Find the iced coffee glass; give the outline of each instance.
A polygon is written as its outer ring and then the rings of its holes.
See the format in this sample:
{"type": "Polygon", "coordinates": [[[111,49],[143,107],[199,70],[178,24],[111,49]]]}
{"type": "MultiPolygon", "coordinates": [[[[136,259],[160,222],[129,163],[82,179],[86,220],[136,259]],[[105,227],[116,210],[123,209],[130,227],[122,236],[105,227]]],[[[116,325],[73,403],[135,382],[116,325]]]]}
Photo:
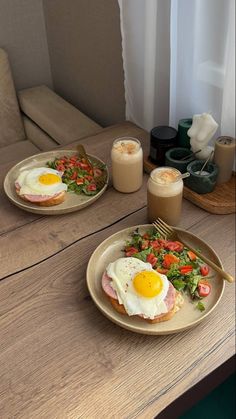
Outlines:
{"type": "Polygon", "coordinates": [[[153,170],[150,175],[147,186],[147,196],[148,218],[151,223],[159,217],[164,220],[168,224],[174,226],[179,223],[181,216],[182,203],[183,185],[183,181],[181,177],[181,173],[176,169],[171,167],[160,167],[153,170]]]}
{"type": "Polygon", "coordinates": [[[143,178],[143,153],[140,142],[138,139],[131,137],[123,137],[115,140],[113,144],[111,153],[112,167],[112,172],[113,184],[114,188],[120,192],[127,193],[135,192],[142,186],[143,178]]]}

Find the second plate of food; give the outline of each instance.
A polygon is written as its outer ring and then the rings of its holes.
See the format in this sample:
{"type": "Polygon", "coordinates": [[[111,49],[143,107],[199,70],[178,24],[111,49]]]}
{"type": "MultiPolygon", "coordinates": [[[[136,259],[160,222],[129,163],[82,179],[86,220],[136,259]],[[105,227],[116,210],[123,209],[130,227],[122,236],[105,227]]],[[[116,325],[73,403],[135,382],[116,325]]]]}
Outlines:
{"type": "Polygon", "coordinates": [[[106,184],[94,195],[77,194],[73,192],[66,192],[65,200],[61,204],[50,206],[40,206],[31,202],[23,200],[16,192],[15,182],[20,174],[25,170],[35,169],[41,167],[47,167],[47,163],[64,157],[65,156],[71,157],[77,154],[76,150],[56,150],[37,154],[25,159],[14,166],[7,174],[4,181],[4,189],[6,194],[11,202],[20,208],[26,211],[39,214],[52,215],[57,215],[77,211],[95,202],[106,190],[108,181],[108,171],[104,162],[96,157],[88,154],[89,159],[93,165],[97,168],[101,167],[105,170],[107,179],[106,184]]]}
{"type": "MultiPolygon", "coordinates": [[[[125,256],[124,249],[128,240],[131,240],[132,234],[138,227],[140,233],[144,234],[148,231],[154,228],[150,225],[141,225],[127,228],[114,234],[101,243],[96,249],[90,258],[87,269],[87,284],[89,292],[94,302],[100,311],[110,320],[123,328],[139,333],[153,335],[162,335],[180,332],[196,325],[206,319],[216,307],[222,296],[224,289],[224,280],[215,271],[210,271],[210,276],[211,292],[204,300],[204,311],[200,311],[197,307],[196,301],[192,301],[189,295],[183,293],[184,299],[184,304],[180,309],[171,319],[157,323],[152,324],[137,316],[129,316],[126,314],[121,314],[114,309],[102,288],[102,277],[109,263],[114,262],[118,259],[125,256]]],[[[219,258],[212,248],[196,236],[189,232],[179,229],[175,229],[180,233],[184,241],[194,248],[200,249],[203,254],[222,267],[222,264],[219,258]]]]}

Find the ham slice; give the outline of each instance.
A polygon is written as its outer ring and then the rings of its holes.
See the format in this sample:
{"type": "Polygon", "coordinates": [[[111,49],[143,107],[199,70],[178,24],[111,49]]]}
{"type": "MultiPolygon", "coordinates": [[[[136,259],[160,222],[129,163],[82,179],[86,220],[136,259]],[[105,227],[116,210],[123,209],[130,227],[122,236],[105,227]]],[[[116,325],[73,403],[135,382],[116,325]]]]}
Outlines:
{"type": "Polygon", "coordinates": [[[34,195],[28,194],[22,195],[23,198],[31,202],[44,202],[49,200],[50,199],[55,198],[61,194],[61,191],[53,195],[34,195]]]}

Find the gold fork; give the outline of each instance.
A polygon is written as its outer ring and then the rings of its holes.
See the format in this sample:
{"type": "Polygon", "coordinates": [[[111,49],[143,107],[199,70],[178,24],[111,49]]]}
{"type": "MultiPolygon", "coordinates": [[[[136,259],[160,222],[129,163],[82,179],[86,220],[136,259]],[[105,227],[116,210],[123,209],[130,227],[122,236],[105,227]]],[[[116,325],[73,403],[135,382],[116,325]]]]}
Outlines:
{"type": "Polygon", "coordinates": [[[217,265],[205,256],[187,244],[183,242],[182,238],[180,238],[177,232],[172,227],[165,223],[162,219],[159,218],[152,223],[153,225],[159,233],[160,235],[166,239],[170,239],[174,241],[178,240],[179,241],[183,243],[187,248],[195,253],[195,255],[205,262],[212,268],[217,272],[226,280],[231,283],[234,282],[234,278],[229,274],[225,272],[217,265]]]}
{"type": "MultiPolygon", "coordinates": [[[[107,173],[105,172],[101,175],[93,178],[96,185],[99,189],[102,189],[107,183],[107,173]]],[[[87,154],[83,145],[81,144],[80,144],[76,146],[79,153],[84,159],[86,163],[90,168],[93,172],[93,167],[88,158],[87,154]]]]}

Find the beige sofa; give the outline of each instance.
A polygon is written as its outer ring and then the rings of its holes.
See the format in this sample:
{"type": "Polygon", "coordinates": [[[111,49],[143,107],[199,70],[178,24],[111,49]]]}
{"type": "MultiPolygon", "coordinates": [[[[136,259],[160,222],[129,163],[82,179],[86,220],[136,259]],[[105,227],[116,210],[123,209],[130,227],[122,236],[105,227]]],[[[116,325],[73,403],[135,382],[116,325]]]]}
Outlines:
{"type": "Polygon", "coordinates": [[[44,85],[22,90],[16,94],[13,81],[7,53],[0,47],[0,163],[19,160],[41,151],[46,151],[78,140],[84,137],[100,132],[103,128],[85,115],[46,86],[44,85]]]}

